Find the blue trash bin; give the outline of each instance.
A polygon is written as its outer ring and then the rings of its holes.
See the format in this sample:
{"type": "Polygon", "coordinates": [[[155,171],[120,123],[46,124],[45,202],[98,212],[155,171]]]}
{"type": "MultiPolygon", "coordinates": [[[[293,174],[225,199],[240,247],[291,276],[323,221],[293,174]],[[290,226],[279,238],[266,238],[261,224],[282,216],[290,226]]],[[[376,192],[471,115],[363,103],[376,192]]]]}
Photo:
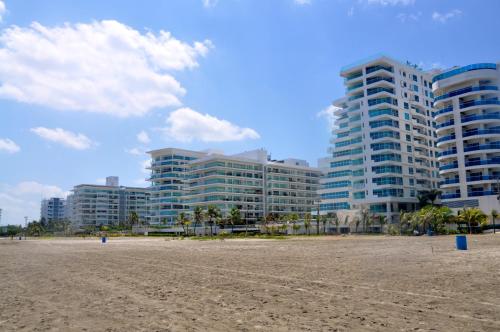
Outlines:
{"type": "Polygon", "coordinates": [[[106,243],[106,239],[107,241],[106,237],[102,237],[101,240],[103,244],[106,243]]]}
{"type": "Polygon", "coordinates": [[[456,248],[459,250],[467,250],[467,240],[466,235],[456,235],[456,248]]]}

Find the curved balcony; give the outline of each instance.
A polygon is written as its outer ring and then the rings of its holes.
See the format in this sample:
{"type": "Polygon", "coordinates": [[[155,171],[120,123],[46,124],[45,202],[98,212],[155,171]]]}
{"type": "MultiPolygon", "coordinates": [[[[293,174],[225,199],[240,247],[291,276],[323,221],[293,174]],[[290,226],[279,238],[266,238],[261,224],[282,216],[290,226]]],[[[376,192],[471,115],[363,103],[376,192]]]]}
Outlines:
{"type": "Polygon", "coordinates": [[[498,87],[496,86],[469,86],[469,87],[458,89],[442,95],[434,97],[434,102],[436,102],[449,98],[456,96],[462,95],[470,92],[485,91],[498,91],[498,87]]]}
{"type": "Polygon", "coordinates": [[[464,147],[464,152],[478,151],[487,150],[500,150],[500,141],[498,142],[489,143],[485,144],[481,144],[467,147],[464,147]]]}
{"type": "Polygon", "coordinates": [[[441,171],[453,169],[457,169],[458,167],[458,163],[456,162],[451,163],[445,164],[440,166],[439,169],[441,171]]]}
{"type": "Polygon", "coordinates": [[[461,118],[461,122],[464,123],[480,120],[500,120],[500,113],[489,113],[491,114],[486,114],[472,115],[466,116],[461,118]]]}
{"type": "Polygon", "coordinates": [[[439,182],[440,187],[441,186],[443,185],[458,184],[460,182],[458,177],[453,179],[447,179],[439,182]]]}
{"type": "Polygon", "coordinates": [[[487,165],[496,165],[496,164],[500,165],[500,158],[493,158],[491,159],[478,160],[470,161],[465,161],[465,167],[469,167],[487,165]]]}
{"type": "Polygon", "coordinates": [[[393,84],[394,84],[394,79],[390,77],[384,77],[374,76],[376,77],[367,78],[366,81],[366,85],[368,85],[383,81],[386,82],[393,84]]]}
{"type": "Polygon", "coordinates": [[[482,100],[472,100],[464,102],[460,104],[460,109],[468,108],[471,107],[476,106],[495,105],[500,105],[500,100],[496,99],[486,99],[482,100]]]}
{"type": "Polygon", "coordinates": [[[443,157],[445,156],[457,154],[457,149],[455,148],[447,150],[446,150],[438,153],[438,157],[443,157]]]}
{"type": "Polygon", "coordinates": [[[438,139],[437,142],[437,143],[441,143],[447,141],[455,140],[456,139],[456,135],[455,134],[451,134],[451,135],[444,136],[438,139]]]}
{"type": "Polygon", "coordinates": [[[446,127],[453,126],[455,123],[453,119],[439,124],[437,124],[436,129],[440,129],[446,127]]]}
{"type": "Polygon", "coordinates": [[[495,63],[479,63],[477,64],[473,64],[454,69],[437,75],[433,77],[432,81],[433,83],[438,81],[441,80],[455,76],[469,71],[488,69],[496,70],[497,67],[495,63]]]}
{"type": "Polygon", "coordinates": [[[453,112],[453,106],[449,106],[441,109],[438,109],[437,111],[433,113],[433,117],[434,117],[436,121],[438,118],[453,112]]]}
{"type": "Polygon", "coordinates": [[[480,129],[472,130],[464,132],[462,136],[465,137],[475,136],[500,134],[500,128],[495,128],[493,129],[480,129]]]}
{"type": "Polygon", "coordinates": [[[458,198],[460,198],[460,193],[451,193],[449,194],[442,194],[441,197],[442,200],[458,198]]]}

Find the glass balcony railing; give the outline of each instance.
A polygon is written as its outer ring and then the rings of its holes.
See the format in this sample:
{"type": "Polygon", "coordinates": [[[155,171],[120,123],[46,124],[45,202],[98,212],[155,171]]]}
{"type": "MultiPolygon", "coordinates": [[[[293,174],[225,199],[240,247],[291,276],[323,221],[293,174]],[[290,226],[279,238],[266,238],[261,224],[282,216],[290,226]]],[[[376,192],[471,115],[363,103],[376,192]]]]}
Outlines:
{"type": "Polygon", "coordinates": [[[491,113],[487,114],[473,115],[463,117],[461,118],[461,122],[464,123],[479,120],[499,119],[500,119],[500,113],[491,113]]]}
{"type": "Polygon", "coordinates": [[[449,194],[442,194],[441,197],[442,200],[458,198],[460,198],[460,193],[451,193],[449,194]]]}
{"type": "Polygon", "coordinates": [[[383,70],[387,71],[391,73],[393,72],[393,68],[388,66],[376,65],[378,66],[367,67],[366,70],[366,74],[369,74],[379,70],[383,70]]]}
{"type": "Polygon", "coordinates": [[[439,167],[440,172],[442,170],[454,169],[458,168],[458,163],[454,162],[456,163],[453,163],[445,164],[439,167]]]}
{"type": "Polygon", "coordinates": [[[500,142],[492,142],[494,143],[482,144],[471,146],[464,147],[464,152],[476,151],[483,150],[493,150],[500,149],[500,142]]]}
{"type": "Polygon", "coordinates": [[[367,90],[367,94],[368,96],[381,92],[386,92],[392,94],[394,94],[394,89],[390,88],[377,87],[375,88],[371,88],[367,90]]]}
{"type": "Polygon", "coordinates": [[[347,88],[347,90],[348,92],[363,86],[363,82],[361,82],[356,84],[355,84],[347,88]]]}
{"type": "Polygon", "coordinates": [[[478,176],[473,176],[467,177],[467,182],[483,181],[488,180],[496,180],[500,179],[500,176],[490,175],[482,175],[478,176]]]}
{"type": "Polygon", "coordinates": [[[397,105],[397,99],[389,97],[384,97],[386,98],[382,98],[370,99],[368,101],[368,105],[371,106],[377,105],[382,103],[386,103],[390,104],[397,105]]]}
{"type": "Polygon", "coordinates": [[[487,191],[474,191],[468,192],[468,197],[488,196],[492,195],[496,195],[497,193],[497,191],[489,190],[485,190],[487,191]]]}
{"type": "Polygon", "coordinates": [[[484,99],[482,100],[472,100],[464,102],[460,104],[460,109],[461,109],[474,106],[491,105],[500,105],[500,100],[496,99],[484,99]]]}
{"type": "Polygon", "coordinates": [[[389,77],[371,77],[366,80],[366,85],[372,84],[381,81],[385,81],[390,83],[394,83],[394,79],[389,77]]]}
{"type": "Polygon", "coordinates": [[[450,106],[443,108],[438,110],[438,111],[434,113],[434,117],[441,114],[448,113],[453,111],[453,107],[451,106],[450,106]]]}
{"type": "Polygon", "coordinates": [[[479,129],[467,131],[463,133],[463,137],[475,136],[479,135],[496,134],[500,134],[500,128],[494,128],[490,129],[479,129]]]}
{"type": "Polygon", "coordinates": [[[469,71],[479,70],[486,69],[491,69],[496,70],[496,66],[497,67],[495,63],[480,63],[476,64],[473,64],[458,68],[451,70],[435,76],[434,77],[432,81],[433,83],[437,81],[452,77],[469,71]]]}
{"type": "Polygon", "coordinates": [[[436,129],[437,128],[441,128],[451,126],[455,124],[454,120],[451,120],[446,122],[438,124],[437,125],[436,129]]]}
{"type": "Polygon", "coordinates": [[[359,77],[363,76],[363,73],[362,72],[359,72],[352,74],[346,77],[345,80],[346,81],[352,80],[359,77]]]}
{"type": "Polygon", "coordinates": [[[500,158],[493,158],[491,159],[479,160],[465,161],[465,167],[477,166],[484,165],[500,164],[500,158]]]}
{"type": "Polygon", "coordinates": [[[439,153],[438,152],[438,157],[446,156],[448,155],[452,155],[457,153],[457,149],[455,148],[447,150],[446,150],[439,153]]]}
{"type": "Polygon", "coordinates": [[[434,100],[435,102],[441,100],[452,97],[475,91],[482,91],[486,90],[491,91],[497,91],[499,87],[495,86],[477,86],[473,87],[471,86],[469,87],[468,87],[452,91],[448,93],[438,96],[436,96],[434,100]]]}
{"type": "Polygon", "coordinates": [[[348,98],[349,101],[351,101],[359,99],[363,97],[364,97],[364,93],[360,93],[360,94],[355,95],[348,98]]]}
{"type": "Polygon", "coordinates": [[[454,178],[456,179],[447,179],[439,182],[440,185],[455,184],[460,183],[459,178],[454,178]]]}
{"type": "Polygon", "coordinates": [[[450,135],[444,136],[438,139],[437,142],[440,143],[445,141],[454,140],[456,139],[456,135],[454,134],[450,135]]]}

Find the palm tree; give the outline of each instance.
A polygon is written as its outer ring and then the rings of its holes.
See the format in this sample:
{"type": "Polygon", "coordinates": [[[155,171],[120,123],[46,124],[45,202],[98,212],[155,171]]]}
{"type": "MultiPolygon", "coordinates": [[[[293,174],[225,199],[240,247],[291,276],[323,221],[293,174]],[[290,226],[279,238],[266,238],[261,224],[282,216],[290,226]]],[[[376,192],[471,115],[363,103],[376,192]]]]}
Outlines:
{"type": "Polygon", "coordinates": [[[206,216],[207,216],[211,231],[211,236],[213,236],[213,227],[214,219],[218,217],[220,215],[220,211],[218,207],[214,205],[209,205],[207,208],[206,216]]]}
{"type": "Polygon", "coordinates": [[[493,209],[491,212],[492,221],[493,227],[493,231],[495,235],[496,232],[496,218],[498,218],[499,214],[497,210],[493,209]]]}
{"type": "Polygon", "coordinates": [[[134,226],[134,225],[138,226],[139,224],[139,219],[138,215],[135,211],[131,211],[129,217],[130,222],[130,226],[134,226]]]}
{"type": "Polygon", "coordinates": [[[484,225],[487,221],[487,217],[480,209],[474,208],[464,208],[461,212],[458,217],[459,221],[468,224],[469,234],[472,234],[472,227],[470,226],[480,225],[484,225]]]}
{"type": "Polygon", "coordinates": [[[369,225],[370,221],[370,212],[368,209],[364,208],[361,211],[361,222],[363,225],[363,232],[367,233],[367,226],[369,225]]]}
{"type": "Polygon", "coordinates": [[[429,198],[426,191],[422,192],[420,192],[416,197],[419,202],[419,204],[418,202],[420,208],[421,208],[428,204],[429,198]]]}
{"type": "Polygon", "coordinates": [[[293,213],[288,216],[289,220],[293,225],[292,228],[294,231],[295,234],[297,230],[300,229],[300,226],[298,229],[296,228],[296,224],[299,219],[299,216],[295,213],[293,213]]]}
{"type": "Polygon", "coordinates": [[[321,221],[323,224],[323,234],[326,234],[326,225],[329,224],[330,220],[330,215],[336,212],[330,212],[326,214],[328,215],[322,215],[321,217],[321,221]]]}
{"type": "Polygon", "coordinates": [[[201,207],[197,206],[196,208],[195,206],[193,213],[194,217],[193,232],[195,236],[196,234],[196,229],[198,224],[202,224],[201,223],[203,219],[203,211],[201,207]]]}
{"type": "Polygon", "coordinates": [[[441,193],[442,192],[436,189],[432,189],[426,192],[427,199],[431,202],[431,205],[434,205],[434,201],[440,196],[441,193]]]}
{"type": "Polygon", "coordinates": [[[241,213],[239,209],[235,207],[233,207],[230,211],[229,222],[230,220],[231,226],[231,233],[233,233],[235,224],[240,224],[241,222],[241,213]]]}
{"type": "Polygon", "coordinates": [[[180,212],[178,216],[177,217],[177,224],[182,226],[184,232],[187,237],[188,234],[190,221],[188,217],[184,212],[180,212]]]}
{"type": "Polygon", "coordinates": [[[310,235],[311,218],[311,214],[310,213],[306,213],[304,216],[304,226],[308,235],[310,235]]]}
{"type": "Polygon", "coordinates": [[[354,218],[355,228],[355,232],[357,233],[359,225],[360,225],[361,221],[361,219],[357,217],[354,218]]]}
{"type": "Polygon", "coordinates": [[[382,215],[379,215],[378,219],[380,227],[380,233],[383,233],[383,228],[386,223],[387,225],[387,217],[382,215]]]}
{"type": "Polygon", "coordinates": [[[349,215],[346,215],[344,218],[344,225],[347,226],[349,221],[349,215]]]}

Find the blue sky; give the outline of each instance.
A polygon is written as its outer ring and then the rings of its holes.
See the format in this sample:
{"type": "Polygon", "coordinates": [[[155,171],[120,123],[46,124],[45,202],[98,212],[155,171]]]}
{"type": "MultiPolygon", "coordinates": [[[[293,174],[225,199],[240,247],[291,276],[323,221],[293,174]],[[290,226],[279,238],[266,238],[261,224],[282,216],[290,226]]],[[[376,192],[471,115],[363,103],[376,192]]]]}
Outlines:
{"type": "Polygon", "coordinates": [[[265,0],[91,1],[60,1],[0,0],[0,206],[3,210],[2,224],[22,222],[23,215],[38,219],[39,201],[44,196],[63,195],[78,183],[100,183],[106,175],[118,175],[122,185],[144,186],[146,150],[172,146],[197,150],[216,149],[230,153],[264,147],[276,158],[296,157],[306,159],[313,164],[327,152],[329,136],[328,117],[317,115],[344,92],[338,73],[342,66],[374,54],[382,53],[429,68],[499,60],[500,51],[498,14],[500,5],[499,1],[347,0],[265,0]]]}

